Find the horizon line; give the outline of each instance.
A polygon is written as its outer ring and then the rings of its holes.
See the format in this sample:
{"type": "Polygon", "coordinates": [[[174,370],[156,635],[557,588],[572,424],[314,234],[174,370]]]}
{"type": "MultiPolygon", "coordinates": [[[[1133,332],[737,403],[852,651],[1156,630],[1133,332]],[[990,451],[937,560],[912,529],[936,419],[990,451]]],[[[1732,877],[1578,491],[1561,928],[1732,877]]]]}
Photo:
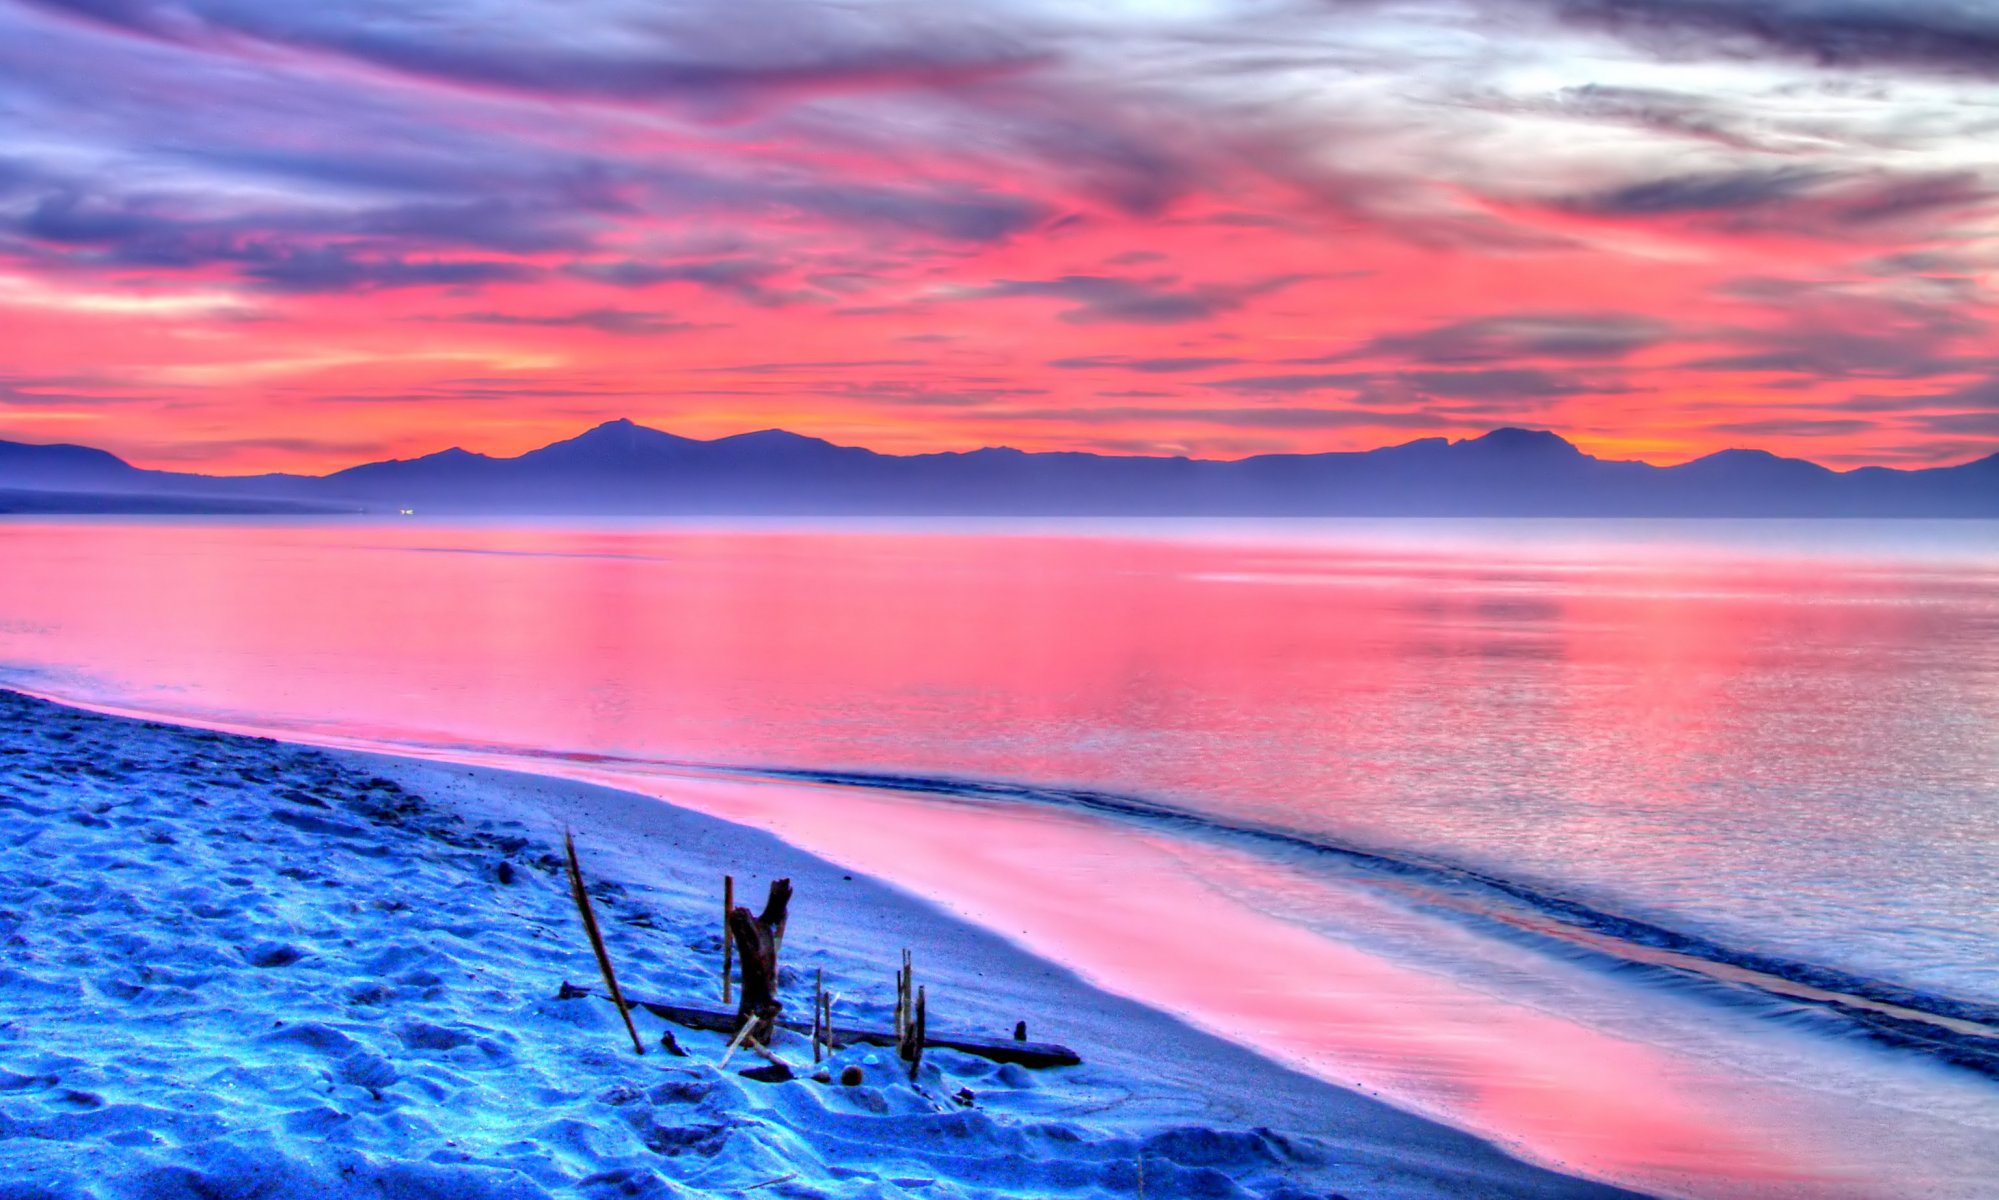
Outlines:
{"type": "Polygon", "coordinates": [[[1231,458],[1181,454],[1122,453],[1090,450],[1028,450],[1013,446],[989,444],[962,449],[897,452],[838,441],[777,426],[765,426],[702,439],[649,425],[627,416],[603,419],[574,433],[513,454],[494,454],[454,444],[408,457],[371,458],[313,474],[278,470],[220,474],[185,467],[142,467],[115,451],[82,442],[26,442],[0,438],[0,444],[47,447],[68,447],[107,453],[134,469],[225,479],[247,479],[274,476],[322,479],[365,466],[396,462],[411,462],[455,451],[497,461],[510,461],[620,424],[705,446],[766,433],[778,433],[843,449],[858,449],[886,458],[908,458],[1001,451],[1029,455],[1075,455],[1104,459],[1154,460],[1229,463],[1268,458],[1314,458],[1368,454],[1429,442],[1441,442],[1451,446],[1480,441],[1497,434],[1513,432],[1553,437],[1582,456],[1604,463],[1638,463],[1660,469],[1680,467],[1726,454],[1757,454],[1784,461],[1804,463],[1839,476],[1867,469],[1907,473],[1952,469],[1999,457],[1999,447],[1958,461],[1911,467],[1872,462],[1837,468],[1813,459],[1784,455],[1756,446],[1731,446],[1667,463],[1641,458],[1606,458],[1584,449],[1567,435],[1552,429],[1505,424],[1463,437],[1435,434],[1353,450],[1303,451],[1270,451],[1231,458]]]}

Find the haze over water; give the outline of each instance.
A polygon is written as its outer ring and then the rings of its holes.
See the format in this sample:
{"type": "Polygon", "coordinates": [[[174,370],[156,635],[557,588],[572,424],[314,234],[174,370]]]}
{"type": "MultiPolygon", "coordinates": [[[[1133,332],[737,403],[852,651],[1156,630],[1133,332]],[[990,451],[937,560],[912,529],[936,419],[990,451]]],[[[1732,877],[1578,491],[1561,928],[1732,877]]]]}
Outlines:
{"type": "Polygon", "coordinates": [[[1654,1190],[1701,1196],[1975,1196],[1999,1174],[1999,1078],[1945,1060],[1990,1052],[1999,999],[1999,803],[1999,530],[1987,523],[1347,522],[619,527],[24,521],[0,524],[0,677],[60,698],[327,740],[410,748],[610,780],[751,821],[960,908],[1100,979],[1327,1076],[1490,1135],[1527,1155],[1654,1190]],[[1896,1009],[1888,1029],[1851,1020],[1841,1005],[1896,1009]]]}

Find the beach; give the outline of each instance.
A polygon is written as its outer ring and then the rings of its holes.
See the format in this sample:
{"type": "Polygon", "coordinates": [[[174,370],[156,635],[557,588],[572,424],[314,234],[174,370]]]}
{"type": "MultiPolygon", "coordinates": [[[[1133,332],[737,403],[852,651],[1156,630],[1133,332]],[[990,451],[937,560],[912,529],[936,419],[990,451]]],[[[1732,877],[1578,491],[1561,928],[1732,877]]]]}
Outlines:
{"type": "Polygon", "coordinates": [[[1428,1197],[1590,1197],[1628,1194],[1528,1166],[1471,1137],[1294,1072],[1137,1003],[1117,998],[915,898],[754,831],[629,793],[534,775],[303,746],[85,712],[0,692],[0,797],[7,868],[0,882],[0,1197],[72,1197],[825,1195],[1110,1195],[1428,1197]],[[762,1063],[741,1055],[722,1068],[723,1036],[674,1028],[683,1058],[659,1045],[665,1022],[636,1013],[648,1054],[636,1056],[610,1003],[563,992],[600,988],[559,861],[562,829],[573,830],[625,991],[648,1000],[719,1006],[721,876],[735,874],[739,899],[759,903],[766,880],[789,877],[798,891],[782,953],[791,1015],[804,1016],[813,975],[823,969],[838,1023],[886,1024],[900,951],[912,951],[935,1033],[1005,1036],[1023,1019],[1034,1037],[1076,1048],[1084,1065],[1035,1071],[933,1049],[912,1081],[888,1048],[841,1049],[829,1069],[860,1068],[859,1086],[814,1080],[806,1038],[782,1036],[772,1048],[798,1070],[788,1083],[753,1082],[739,1073],[762,1063]]]}

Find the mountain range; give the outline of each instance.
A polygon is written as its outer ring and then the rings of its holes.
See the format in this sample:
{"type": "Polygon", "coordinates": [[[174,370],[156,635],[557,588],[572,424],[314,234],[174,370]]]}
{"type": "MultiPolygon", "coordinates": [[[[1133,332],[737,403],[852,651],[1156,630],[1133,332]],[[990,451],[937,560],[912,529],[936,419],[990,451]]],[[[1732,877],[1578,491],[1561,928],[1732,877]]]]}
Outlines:
{"type": "Polygon", "coordinates": [[[1756,450],[1726,450],[1675,466],[1598,459],[1551,432],[1506,428],[1463,440],[1429,438],[1364,452],[1265,455],[1233,461],[992,449],[894,456],[774,429],[703,441],[616,420],[517,457],[494,457],[455,448],[413,459],[374,462],[325,475],[210,476],[142,469],[98,448],[0,441],[0,512],[378,512],[536,514],[790,514],[1311,516],[1315,515],[1570,516],[1999,517],[1999,453],[1957,466],[1912,470],[1872,467],[1841,471],[1756,450]]]}

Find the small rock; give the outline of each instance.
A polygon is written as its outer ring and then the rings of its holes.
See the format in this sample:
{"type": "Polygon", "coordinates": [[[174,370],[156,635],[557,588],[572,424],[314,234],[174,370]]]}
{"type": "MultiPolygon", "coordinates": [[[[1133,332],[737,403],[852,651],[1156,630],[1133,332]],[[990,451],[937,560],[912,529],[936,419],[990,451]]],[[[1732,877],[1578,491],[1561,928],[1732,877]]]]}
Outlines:
{"type": "Polygon", "coordinates": [[[250,964],[259,968],[275,968],[288,966],[297,962],[304,957],[304,952],[297,947],[275,943],[266,943],[249,949],[245,953],[245,957],[250,964]]]}
{"type": "Polygon", "coordinates": [[[863,1083],[865,1078],[864,1071],[857,1065],[849,1065],[841,1071],[840,1081],[845,1087],[856,1087],[863,1083]]]}

